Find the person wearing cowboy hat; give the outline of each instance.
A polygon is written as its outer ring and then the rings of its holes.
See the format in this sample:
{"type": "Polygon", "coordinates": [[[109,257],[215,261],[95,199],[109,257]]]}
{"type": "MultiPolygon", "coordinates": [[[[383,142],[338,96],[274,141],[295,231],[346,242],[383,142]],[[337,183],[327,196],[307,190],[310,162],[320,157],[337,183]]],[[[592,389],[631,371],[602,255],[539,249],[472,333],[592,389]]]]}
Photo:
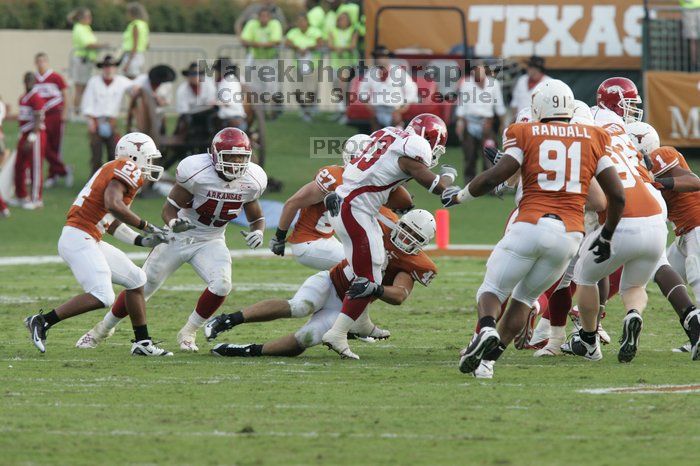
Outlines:
{"type": "Polygon", "coordinates": [[[122,75],[117,74],[118,61],[113,56],[108,54],[96,66],[101,70],[101,74],[93,76],[89,79],[82,99],[81,107],[82,113],[86,118],[90,142],[92,171],[97,171],[103,164],[102,157],[103,147],[107,147],[108,160],[114,159],[116,143],[120,136],[116,131],[116,119],[119,113],[123,97],[128,92],[133,96],[139,89],[138,84],[122,75]]]}
{"type": "Polygon", "coordinates": [[[216,101],[216,89],[214,83],[205,74],[204,70],[200,68],[196,62],[192,62],[187,68],[180,72],[187,79],[179,85],[176,91],[176,110],[179,115],[188,115],[208,110],[213,107],[216,101]]]}
{"type": "Polygon", "coordinates": [[[533,54],[526,63],[526,73],[519,77],[513,88],[511,104],[510,105],[513,112],[513,119],[522,109],[530,107],[531,103],[532,94],[536,86],[541,83],[551,79],[546,73],[545,62],[544,58],[533,54]]]}

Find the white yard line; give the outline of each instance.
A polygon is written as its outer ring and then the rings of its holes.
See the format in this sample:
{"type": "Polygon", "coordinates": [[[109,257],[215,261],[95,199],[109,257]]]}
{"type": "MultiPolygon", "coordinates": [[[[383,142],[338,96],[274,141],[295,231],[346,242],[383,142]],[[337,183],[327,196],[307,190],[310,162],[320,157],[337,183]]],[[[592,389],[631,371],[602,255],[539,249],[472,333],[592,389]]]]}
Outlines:
{"type": "MultiPolygon", "coordinates": [[[[0,266],[35,265],[63,263],[63,260],[57,255],[39,255],[35,256],[14,256],[0,257],[0,266]]],[[[244,250],[238,249],[234,250],[230,250],[231,257],[235,259],[238,258],[262,258],[275,257],[273,253],[266,248],[261,248],[257,250],[244,250]]],[[[463,250],[486,251],[492,250],[494,246],[481,244],[477,245],[465,244],[459,245],[451,245],[449,249],[457,251],[463,250]]],[[[131,252],[126,254],[131,260],[145,260],[149,253],[148,252],[131,252]]],[[[437,250],[436,246],[431,245],[424,249],[428,251],[437,250]]],[[[286,252],[284,257],[291,257],[291,252],[286,252]]]]}
{"type": "Polygon", "coordinates": [[[613,387],[589,389],[583,389],[577,391],[580,393],[601,395],[602,394],[683,394],[700,392],[700,383],[695,384],[667,385],[646,385],[623,387],[613,387]]]}

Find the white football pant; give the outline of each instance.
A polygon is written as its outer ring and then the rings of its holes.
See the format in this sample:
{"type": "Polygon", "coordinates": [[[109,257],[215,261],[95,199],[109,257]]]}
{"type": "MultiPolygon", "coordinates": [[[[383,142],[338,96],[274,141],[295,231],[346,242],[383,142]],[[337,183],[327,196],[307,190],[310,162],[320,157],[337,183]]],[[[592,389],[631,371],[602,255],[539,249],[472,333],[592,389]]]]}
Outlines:
{"type": "Polygon", "coordinates": [[[342,244],[336,237],[331,237],[327,239],[323,238],[312,241],[294,244],[290,243],[290,249],[296,261],[302,265],[318,270],[329,270],[340,262],[345,258],[345,252],[342,244]]]}

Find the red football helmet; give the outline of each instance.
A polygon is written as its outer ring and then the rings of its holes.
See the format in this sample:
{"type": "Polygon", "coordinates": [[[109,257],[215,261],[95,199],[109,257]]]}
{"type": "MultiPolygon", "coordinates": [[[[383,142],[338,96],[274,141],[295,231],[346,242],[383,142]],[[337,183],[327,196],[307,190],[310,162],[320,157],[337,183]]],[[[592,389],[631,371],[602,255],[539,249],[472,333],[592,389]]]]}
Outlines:
{"type": "Polygon", "coordinates": [[[601,107],[606,108],[621,116],[626,123],[630,123],[636,121],[641,121],[643,114],[643,110],[637,107],[642,101],[636,86],[630,79],[622,77],[615,77],[604,80],[599,86],[596,95],[596,104],[601,107]]]}
{"type": "Polygon", "coordinates": [[[447,140],[448,133],[446,124],[441,118],[433,114],[428,113],[424,113],[416,116],[410,121],[408,127],[413,129],[414,132],[428,141],[432,150],[432,159],[430,168],[435,167],[438,163],[439,159],[445,152],[445,147],[447,140]]]}
{"type": "Polygon", "coordinates": [[[246,133],[237,128],[229,127],[221,130],[215,135],[212,141],[210,152],[215,169],[219,173],[228,180],[234,180],[242,177],[246,172],[252,153],[250,140],[246,133]]]}

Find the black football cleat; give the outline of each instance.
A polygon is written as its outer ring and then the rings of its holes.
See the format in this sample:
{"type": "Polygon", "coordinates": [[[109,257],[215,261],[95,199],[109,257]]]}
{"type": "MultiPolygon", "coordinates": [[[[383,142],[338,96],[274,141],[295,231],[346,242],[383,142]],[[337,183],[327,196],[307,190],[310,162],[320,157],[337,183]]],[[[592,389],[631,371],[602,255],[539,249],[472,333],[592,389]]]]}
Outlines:
{"type": "Polygon", "coordinates": [[[252,344],[241,345],[225,343],[221,343],[216,345],[210,350],[211,354],[215,356],[226,357],[253,357],[252,350],[252,344]]]}
{"type": "Polygon", "coordinates": [[[41,353],[45,353],[46,349],[45,344],[47,329],[46,321],[42,313],[40,313],[35,315],[27,317],[24,322],[26,327],[29,331],[30,335],[30,339],[32,342],[41,353]]]}
{"type": "Polygon", "coordinates": [[[580,338],[579,334],[573,334],[569,341],[565,342],[560,348],[563,353],[583,357],[588,360],[597,361],[602,359],[602,353],[600,349],[599,337],[596,333],[596,342],[592,345],[587,343],[580,338]]]}
{"type": "Polygon", "coordinates": [[[217,338],[218,335],[233,328],[234,326],[229,314],[222,313],[207,322],[204,327],[204,334],[208,342],[217,338]]]}
{"type": "Polygon", "coordinates": [[[620,348],[618,354],[618,361],[622,363],[627,363],[632,361],[636,355],[643,323],[641,315],[637,311],[632,311],[627,314],[623,320],[623,328],[622,335],[620,339],[620,348]]]}
{"type": "Polygon", "coordinates": [[[463,373],[473,373],[480,365],[483,357],[490,352],[498,347],[501,338],[495,328],[491,327],[484,327],[472,340],[472,342],[464,349],[460,353],[459,370],[463,373]]]}

